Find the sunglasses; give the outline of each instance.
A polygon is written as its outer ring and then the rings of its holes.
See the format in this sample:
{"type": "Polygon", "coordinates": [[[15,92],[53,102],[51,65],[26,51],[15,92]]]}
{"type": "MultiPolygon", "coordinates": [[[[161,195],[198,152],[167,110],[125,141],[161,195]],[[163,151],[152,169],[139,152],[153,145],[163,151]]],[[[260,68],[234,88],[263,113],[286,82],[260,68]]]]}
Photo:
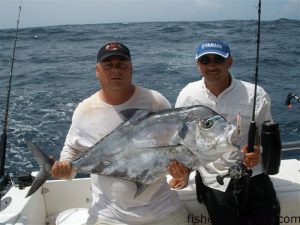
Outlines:
{"type": "Polygon", "coordinates": [[[223,64],[226,60],[227,59],[219,55],[215,55],[214,57],[210,57],[206,55],[203,56],[198,59],[198,61],[199,63],[205,65],[207,65],[213,62],[213,63],[218,64],[223,64]]]}

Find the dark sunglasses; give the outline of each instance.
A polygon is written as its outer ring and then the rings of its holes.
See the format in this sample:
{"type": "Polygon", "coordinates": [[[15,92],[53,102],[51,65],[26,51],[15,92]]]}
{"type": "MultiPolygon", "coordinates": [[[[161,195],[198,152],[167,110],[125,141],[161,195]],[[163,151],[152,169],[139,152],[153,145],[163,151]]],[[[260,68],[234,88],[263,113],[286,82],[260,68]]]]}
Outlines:
{"type": "Polygon", "coordinates": [[[198,59],[198,61],[199,63],[205,65],[207,65],[213,62],[216,64],[223,64],[226,60],[227,59],[219,55],[215,55],[214,57],[210,57],[206,55],[203,56],[198,59]]]}

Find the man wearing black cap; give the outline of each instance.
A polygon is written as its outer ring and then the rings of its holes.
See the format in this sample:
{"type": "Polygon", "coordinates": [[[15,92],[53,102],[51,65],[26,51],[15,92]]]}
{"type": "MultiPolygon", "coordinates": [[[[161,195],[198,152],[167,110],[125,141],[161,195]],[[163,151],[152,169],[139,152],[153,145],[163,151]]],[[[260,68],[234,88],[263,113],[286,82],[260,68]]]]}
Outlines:
{"type": "MultiPolygon", "coordinates": [[[[101,89],[91,96],[80,103],[74,112],[70,129],[66,138],[64,146],[61,154],[60,161],[56,161],[52,169],[52,177],[69,179],[75,175],[72,169],[69,162],[85,151],[123,122],[119,112],[130,108],[158,110],[170,108],[171,106],[167,99],[156,91],[151,90],[136,86],[132,82],[132,68],[131,57],[129,49],[121,43],[115,42],[111,42],[104,45],[99,51],[97,56],[96,73],[101,89]]],[[[188,213],[182,206],[176,191],[171,190],[166,181],[166,177],[161,177],[158,181],[152,184],[139,197],[133,198],[136,191],[136,185],[132,182],[125,180],[95,174],[91,174],[92,186],[92,202],[89,212],[89,217],[87,224],[109,225],[112,224],[141,224],[182,225],[187,224],[186,216],[188,213]]]]}
{"type": "MultiPolygon", "coordinates": [[[[196,179],[196,183],[198,200],[203,201],[207,207],[213,225],[229,224],[232,225],[279,225],[279,205],[276,198],[276,194],[272,183],[268,175],[264,174],[260,162],[259,145],[255,145],[253,153],[247,153],[247,148],[248,132],[252,114],[252,107],[254,98],[254,85],[250,83],[242,81],[236,79],[230,74],[229,70],[233,62],[229,46],[221,40],[209,40],[200,44],[196,50],[196,61],[198,69],[203,78],[198,81],[190,83],[180,92],[175,105],[177,107],[189,106],[199,104],[205,105],[213,109],[226,118],[228,122],[237,125],[240,129],[240,139],[238,143],[241,148],[241,152],[237,152],[226,154],[218,160],[198,169],[196,179]],[[224,177],[228,172],[229,167],[233,165],[237,160],[243,160],[245,166],[253,171],[252,178],[243,177],[238,179],[223,178],[223,182],[218,181],[217,177],[224,177]]],[[[269,96],[262,87],[257,86],[256,114],[256,122],[259,128],[263,122],[267,120],[272,120],[270,109],[271,104],[269,96]]],[[[177,162],[170,166],[169,171],[174,178],[169,184],[173,187],[185,186],[188,181],[188,169],[177,162]]]]}

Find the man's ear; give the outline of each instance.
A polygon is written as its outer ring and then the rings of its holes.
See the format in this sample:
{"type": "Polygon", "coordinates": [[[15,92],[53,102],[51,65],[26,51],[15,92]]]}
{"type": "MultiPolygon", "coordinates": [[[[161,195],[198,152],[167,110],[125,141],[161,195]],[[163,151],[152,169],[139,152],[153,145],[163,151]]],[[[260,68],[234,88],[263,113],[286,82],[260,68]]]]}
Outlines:
{"type": "Polygon", "coordinates": [[[99,72],[100,68],[99,67],[99,63],[97,63],[96,66],[96,72],[95,70],[96,74],[96,78],[99,79],[99,72]]]}
{"type": "Polygon", "coordinates": [[[233,59],[230,55],[228,59],[229,61],[229,67],[231,67],[233,63],[233,59]]]}

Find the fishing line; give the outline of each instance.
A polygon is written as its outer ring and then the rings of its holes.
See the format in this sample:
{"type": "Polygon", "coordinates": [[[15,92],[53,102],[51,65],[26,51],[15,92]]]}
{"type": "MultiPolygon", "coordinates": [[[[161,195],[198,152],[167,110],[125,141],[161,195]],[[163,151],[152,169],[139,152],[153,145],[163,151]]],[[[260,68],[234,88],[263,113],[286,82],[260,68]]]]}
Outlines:
{"type": "MultiPolygon", "coordinates": [[[[19,27],[21,8],[22,4],[22,0],[21,1],[19,6],[19,10],[18,14],[16,31],[13,49],[13,52],[11,60],[11,65],[10,72],[9,81],[7,89],[7,93],[6,104],[3,121],[3,129],[1,137],[0,148],[0,186],[0,192],[5,185],[5,180],[4,182],[5,176],[4,177],[5,165],[6,150],[7,144],[7,127],[8,123],[9,105],[10,98],[11,86],[13,74],[13,70],[15,58],[16,45],[17,41],[19,27]]],[[[1,199],[1,194],[0,197],[1,199]]]]}

